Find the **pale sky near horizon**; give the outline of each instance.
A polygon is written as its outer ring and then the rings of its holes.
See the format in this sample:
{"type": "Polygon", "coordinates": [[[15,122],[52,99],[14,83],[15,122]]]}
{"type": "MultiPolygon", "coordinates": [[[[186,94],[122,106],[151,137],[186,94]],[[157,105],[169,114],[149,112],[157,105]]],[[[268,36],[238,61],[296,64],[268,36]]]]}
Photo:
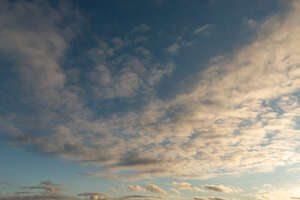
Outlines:
{"type": "Polygon", "coordinates": [[[132,0],[88,1],[72,0],[68,1],[50,0],[0,0],[0,200],[154,200],[161,199],[172,200],[300,200],[300,2],[296,0],[132,0]]]}

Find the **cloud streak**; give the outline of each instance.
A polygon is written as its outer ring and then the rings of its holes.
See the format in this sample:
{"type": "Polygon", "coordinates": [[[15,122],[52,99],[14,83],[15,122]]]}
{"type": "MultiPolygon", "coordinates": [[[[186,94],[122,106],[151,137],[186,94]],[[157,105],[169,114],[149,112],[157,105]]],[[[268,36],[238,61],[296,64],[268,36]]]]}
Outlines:
{"type": "Polygon", "coordinates": [[[204,192],[204,190],[200,188],[192,186],[192,184],[186,182],[176,183],[178,182],[174,182],[171,184],[175,186],[179,189],[182,190],[195,191],[200,192],[204,192]]]}

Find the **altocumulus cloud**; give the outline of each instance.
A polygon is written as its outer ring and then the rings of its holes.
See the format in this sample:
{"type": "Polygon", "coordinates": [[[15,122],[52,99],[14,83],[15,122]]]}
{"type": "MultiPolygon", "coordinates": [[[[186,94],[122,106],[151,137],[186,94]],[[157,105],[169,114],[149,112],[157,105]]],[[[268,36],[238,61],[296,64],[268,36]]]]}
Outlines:
{"type": "MultiPolygon", "coordinates": [[[[5,80],[10,87],[6,91],[15,90],[22,91],[13,105],[25,108],[17,111],[10,107],[0,115],[0,130],[4,137],[6,143],[32,151],[36,151],[62,159],[102,167],[102,172],[86,172],[85,174],[111,179],[135,179],[166,176],[188,179],[194,178],[199,179],[217,176],[225,171],[229,174],[248,172],[269,171],[285,163],[293,164],[299,161],[299,154],[296,150],[300,144],[295,119],[300,114],[299,103],[296,94],[300,86],[300,13],[300,2],[290,0],[290,8],[282,15],[274,15],[261,24],[256,39],[232,53],[212,60],[207,69],[199,72],[197,79],[189,91],[178,93],[174,98],[165,100],[158,98],[157,91],[160,82],[174,71],[175,65],[171,58],[164,60],[154,57],[151,51],[139,40],[120,37],[111,40],[96,38],[95,46],[86,52],[82,52],[92,63],[87,72],[79,69],[69,71],[61,64],[68,59],[65,55],[69,52],[72,39],[79,37],[75,31],[81,24],[82,16],[69,6],[54,8],[49,5],[33,1],[28,2],[22,1],[18,2],[3,1],[0,10],[0,51],[3,56],[12,64],[14,75],[12,79],[5,80]],[[137,56],[135,48],[143,47],[144,57],[137,56]],[[114,111],[115,102],[121,102],[122,112],[114,111]],[[109,112],[97,113],[100,108],[105,110],[106,105],[111,105],[109,112]],[[132,53],[122,51],[128,47],[134,49],[132,53]],[[136,173],[125,174],[128,170],[136,173]],[[10,84],[15,81],[19,84],[10,84]]],[[[141,37],[147,38],[148,25],[142,25],[127,35],[137,34],[141,37]]],[[[154,185],[147,185],[145,189],[163,194],[167,193],[154,185]]],[[[170,48],[171,52],[180,53],[177,48],[170,48]]]]}

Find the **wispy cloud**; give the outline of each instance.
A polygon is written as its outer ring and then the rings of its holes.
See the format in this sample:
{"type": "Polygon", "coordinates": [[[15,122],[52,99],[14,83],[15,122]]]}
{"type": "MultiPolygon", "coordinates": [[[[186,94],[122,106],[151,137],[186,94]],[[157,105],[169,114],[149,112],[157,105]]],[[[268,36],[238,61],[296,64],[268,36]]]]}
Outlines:
{"type": "Polygon", "coordinates": [[[142,25],[135,26],[132,30],[131,32],[133,33],[140,32],[145,32],[151,30],[151,27],[149,25],[145,24],[140,24],[142,25]]]}
{"type": "Polygon", "coordinates": [[[211,25],[210,24],[206,24],[206,25],[201,26],[195,29],[193,33],[197,35],[201,33],[209,28],[210,28],[211,25]]]}
{"type": "Polygon", "coordinates": [[[214,197],[194,197],[194,200],[228,200],[226,198],[214,197]]]}
{"type": "Polygon", "coordinates": [[[204,189],[205,188],[212,191],[227,193],[240,192],[241,190],[242,189],[230,187],[222,185],[204,185],[204,189]]]}
{"type": "Polygon", "coordinates": [[[193,185],[191,184],[186,182],[182,182],[178,183],[177,182],[173,182],[172,185],[176,186],[178,189],[183,190],[196,191],[200,192],[204,192],[204,190],[198,187],[191,186],[193,185]]]}
{"type": "Polygon", "coordinates": [[[178,190],[174,188],[170,188],[169,190],[177,194],[178,196],[180,194],[180,190],[179,192],[178,190]]]}

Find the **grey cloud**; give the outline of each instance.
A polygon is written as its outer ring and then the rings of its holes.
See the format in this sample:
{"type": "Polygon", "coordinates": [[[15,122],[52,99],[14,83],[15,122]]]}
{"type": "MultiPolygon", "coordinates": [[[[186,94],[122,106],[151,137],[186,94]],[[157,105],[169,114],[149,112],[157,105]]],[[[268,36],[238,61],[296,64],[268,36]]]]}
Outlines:
{"type": "Polygon", "coordinates": [[[206,185],[202,186],[209,190],[219,192],[230,193],[239,191],[241,189],[232,188],[227,186],[221,185],[206,185]]]}
{"type": "Polygon", "coordinates": [[[144,96],[152,96],[153,87],[165,76],[173,72],[174,66],[171,62],[163,63],[158,63],[154,62],[154,58],[150,57],[151,52],[145,48],[140,46],[135,49],[140,53],[144,54],[145,58],[141,58],[134,55],[126,54],[121,54],[118,56],[110,59],[109,56],[103,56],[105,49],[111,49],[108,44],[104,42],[106,44],[105,48],[99,46],[92,50],[90,55],[95,61],[96,65],[93,70],[90,71],[87,76],[91,83],[89,87],[97,100],[105,99],[124,98],[137,98],[138,93],[143,93],[144,96]]]}
{"type": "Polygon", "coordinates": [[[131,32],[133,33],[140,32],[145,32],[150,30],[152,28],[146,24],[142,24],[138,26],[136,26],[134,27],[131,32]]]}
{"type": "Polygon", "coordinates": [[[144,166],[142,167],[149,165],[154,165],[162,163],[163,161],[159,159],[153,158],[147,158],[143,157],[143,155],[130,155],[122,158],[117,165],[124,166],[144,166]]]}
{"type": "Polygon", "coordinates": [[[194,34],[196,34],[196,35],[201,33],[206,30],[212,25],[208,24],[205,24],[207,25],[204,25],[200,27],[198,27],[198,28],[194,30],[194,34]]]}
{"type": "Polygon", "coordinates": [[[179,48],[180,50],[180,45],[177,43],[175,43],[171,45],[167,48],[167,50],[169,53],[173,53],[173,54],[177,52],[178,52],[179,48]]]}
{"type": "Polygon", "coordinates": [[[43,181],[45,182],[41,182],[39,185],[35,186],[26,186],[22,188],[27,189],[34,190],[36,189],[44,191],[45,193],[49,195],[53,195],[56,194],[65,189],[63,185],[55,184],[49,181],[43,181]]]}

